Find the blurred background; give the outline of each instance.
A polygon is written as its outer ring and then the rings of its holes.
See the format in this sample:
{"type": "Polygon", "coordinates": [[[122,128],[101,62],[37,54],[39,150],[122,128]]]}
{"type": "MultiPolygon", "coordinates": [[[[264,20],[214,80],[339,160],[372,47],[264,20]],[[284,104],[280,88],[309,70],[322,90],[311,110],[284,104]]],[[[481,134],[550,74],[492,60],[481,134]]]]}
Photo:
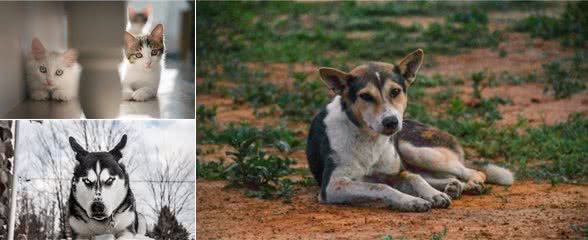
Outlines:
{"type": "Polygon", "coordinates": [[[304,151],[309,122],[333,96],[319,78],[318,68],[326,66],[348,71],[367,61],[399,62],[405,55],[421,47],[425,53],[425,62],[414,85],[408,89],[409,102],[405,117],[438,127],[456,136],[464,147],[468,159],[481,162],[492,162],[513,169],[520,181],[510,189],[495,189],[488,195],[468,199],[463,206],[456,199],[451,213],[437,215],[451,222],[445,232],[452,238],[557,238],[564,236],[581,236],[586,230],[587,201],[578,197],[588,194],[585,185],[556,185],[585,183],[588,175],[588,76],[588,2],[449,1],[357,1],[335,2],[298,1],[290,2],[197,2],[197,123],[198,231],[201,238],[212,239],[234,236],[261,236],[278,238],[293,235],[305,238],[356,238],[379,239],[387,235],[391,238],[430,238],[433,230],[438,235],[443,232],[437,220],[424,217],[408,218],[420,224],[403,224],[395,214],[382,213],[383,209],[355,210],[319,206],[316,200],[317,188],[309,174],[304,151]],[[255,184],[236,181],[237,176],[266,176],[264,171],[255,172],[259,168],[272,172],[271,185],[261,181],[255,184]],[[522,224],[514,226],[512,221],[503,226],[500,219],[514,217],[522,224]],[[246,197],[280,199],[291,204],[274,201],[257,201],[246,197]],[[235,172],[235,166],[247,165],[251,171],[235,172]],[[485,205],[498,199],[501,210],[485,205]],[[579,193],[575,197],[566,193],[570,188],[579,193]],[[236,186],[239,191],[225,190],[224,186],[236,186]],[[258,150],[244,151],[261,145],[264,155],[258,150]],[[225,211],[218,210],[229,202],[231,207],[225,211]],[[461,221],[471,217],[481,221],[461,221]],[[491,230],[479,233],[488,226],[492,226],[491,230]],[[269,213],[262,209],[279,209],[269,213]],[[246,156],[235,156],[234,150],[246,156]],[[553,218],[562,220],[552,225],[553,218]],[[288,228],[279,222],[288,222],[288,228]],[[252,145],[251,138],[259,141],[252,145]],[[282,211],[288,214],[272,214],[282,211]]]}

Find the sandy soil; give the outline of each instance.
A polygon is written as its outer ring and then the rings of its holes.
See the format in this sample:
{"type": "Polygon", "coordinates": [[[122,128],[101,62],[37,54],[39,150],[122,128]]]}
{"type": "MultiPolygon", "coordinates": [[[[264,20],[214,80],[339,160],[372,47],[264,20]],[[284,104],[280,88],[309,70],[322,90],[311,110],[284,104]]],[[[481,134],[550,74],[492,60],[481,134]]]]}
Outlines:
{"type": "Polygon", "coordinates": [[[572,224],[588,224],[588,187],[572,185],[558,185],[554,187],[548,184],[528,182],[518,182],[509,189],[494,187],[491,193],[481,196],[466,196],[454,201],[450,209],[435,209],[427,213],[399,213],[381,206],[356,207],[340,205],[322,205],[317,202],[318,187],[297,188],[291,204],[245,197],[237,190],[224,188],[225,182],[199,180],[197,188],[197,230],[199,239],[380,239],[387,234],[396,237],[422,238],[427,239],[434,232],[441,232],[444,225],[447,229],[447,239],[555,239],[579,237],[578,233],[570,229],[572,224]]]}

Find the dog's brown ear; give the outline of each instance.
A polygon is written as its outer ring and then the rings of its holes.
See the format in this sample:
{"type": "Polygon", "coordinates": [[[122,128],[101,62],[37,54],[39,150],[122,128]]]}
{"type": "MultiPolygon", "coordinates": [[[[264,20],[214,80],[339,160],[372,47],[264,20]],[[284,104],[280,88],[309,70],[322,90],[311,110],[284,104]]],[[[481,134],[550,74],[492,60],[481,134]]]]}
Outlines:
{"type": "Polygon", "coordinates": [[[402,60],[398,66],[399,70],[399,71],[406,80],[410,86],[415,80],[416,76],[422,65],[424,60],[424,53],[422,49],[419,49],[409,54],[402,60]]]}
{"type": "Polygon", "coordinates": [[[347,86],[347,82],[348,80],[351,76],[350,74],[334,68],[324,67],[319,69],[319,72],[322,79],[330,89],[334,91],[337,94],[341,94],[343,91],[347,86]]]}

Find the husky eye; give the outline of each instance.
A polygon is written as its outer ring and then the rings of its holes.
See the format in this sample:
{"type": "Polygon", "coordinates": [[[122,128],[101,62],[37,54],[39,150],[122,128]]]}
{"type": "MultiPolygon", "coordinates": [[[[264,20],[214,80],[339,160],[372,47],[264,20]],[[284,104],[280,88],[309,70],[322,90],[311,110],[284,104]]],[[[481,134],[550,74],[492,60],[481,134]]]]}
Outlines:
{"type": "Polygon", "coordinates": [[[155,49],[151,51],[151,55],[154,56],[158,55],[159,52],[160,51],[155,49]]]}
{"type": "Polygon", "coordinates": [[[63,70],[59,69],[58,69],[55,74],[58,76],[61,76],[63,74],[63,70]]]}
{"type": "Polygon", "coordinates": [[[105,185],[112,185],[113,181],[114,183],[115,178],[111,177],[109,178],[105,181],[105,185]]]}
{"type": "Polygon", "coordinates": [[[361,94],[360,95],[360,99],[361,97],[364,101],[371,102],[375,102],[375,98],[369,94],[365,93],[361,94]]]}
{"type": "Polygon", "coordinates": [[[84,183],[85,184],[89,186],[90,185],[92,185],[92,182],[86,178],[82,179],[82,180],[84,183]]]}
{"type": "Polygon", "coordinates": [[[137,58],[141,58],[144,56],[140,53],[136,53],[135,56],[137,58]]]}
{"type": "Polygon", "coordinates": [[[400,94],[401,90],[399,88],[395,88],[390,91],[390,95],[393,99],[394,98],[400,94]]]}
{"type": "Polygon", "coordinates": [[[47,68],[44,66],[40,66],[39,71],[42,73],[46,73],[47,72],[47,68]]]}

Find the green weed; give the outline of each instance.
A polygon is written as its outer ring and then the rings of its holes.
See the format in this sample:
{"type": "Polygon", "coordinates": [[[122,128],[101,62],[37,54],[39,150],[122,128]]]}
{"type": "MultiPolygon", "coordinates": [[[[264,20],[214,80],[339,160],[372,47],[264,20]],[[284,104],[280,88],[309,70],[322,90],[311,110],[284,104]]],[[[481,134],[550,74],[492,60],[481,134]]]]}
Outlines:
{"type": "Polygon", "coordinates": [[[260,148],[262,139],[252,138],[242,141],[238,139],[233,139],[230,144],[236,151],[227,153],[233,161],[226,169],[226,178],[232,186],[246,188],[245,194],[248,196],[266,199],[279,197],[288,200],[291,194],[291,188],[292,182],[284,177],[292,173],[290,166],[294,161],[290,159],[280,157],[276,155],[268,154],[260,148]]]}
{"type": "Polygon", "coordinates": [[[585,81],[575,74],[571,69],[565,69],[561,66],[559,62],[555,61],[548,64],[544,64],[543,68],[546,78],[546,82],[545,93],[550,89],[548,87],[549,85],[554,92],[555,97],[559,99],[568,97],[575,93],[576,93],[585,89],[585,81]]]}
{"type": "Polygon", "coordinates": [[[198,139],[199,143],[206,144],[230,144],[232,140],[243,141],[247,139],[256,138],[262,146],[277,147],[285,152],[289,152],[300,149],[304,147],[304,140],[298,137],[299,132],[283,126],[274,127],[267,125],[262,128],[258,128],[245,123],[241,124],[229,123],[228,125],[221,128],[216,128],[212,130],[204,132],[202,136],[198,139]]]}
{"type": "Polygon", "coordinates": [[[560,38],[565,46],[585,47],[588,42],[588,29],[585,27],[588,23],[588,17],[586,13],[588,10],[588,2],[575,2],[573,3],[568,3],[565,10],[561,16],[557,17],[553,17],[538,15],[530,16],[514,23],[510,28],[515,31],[528,32],[533,36],[548,39],[560,38]]]}

